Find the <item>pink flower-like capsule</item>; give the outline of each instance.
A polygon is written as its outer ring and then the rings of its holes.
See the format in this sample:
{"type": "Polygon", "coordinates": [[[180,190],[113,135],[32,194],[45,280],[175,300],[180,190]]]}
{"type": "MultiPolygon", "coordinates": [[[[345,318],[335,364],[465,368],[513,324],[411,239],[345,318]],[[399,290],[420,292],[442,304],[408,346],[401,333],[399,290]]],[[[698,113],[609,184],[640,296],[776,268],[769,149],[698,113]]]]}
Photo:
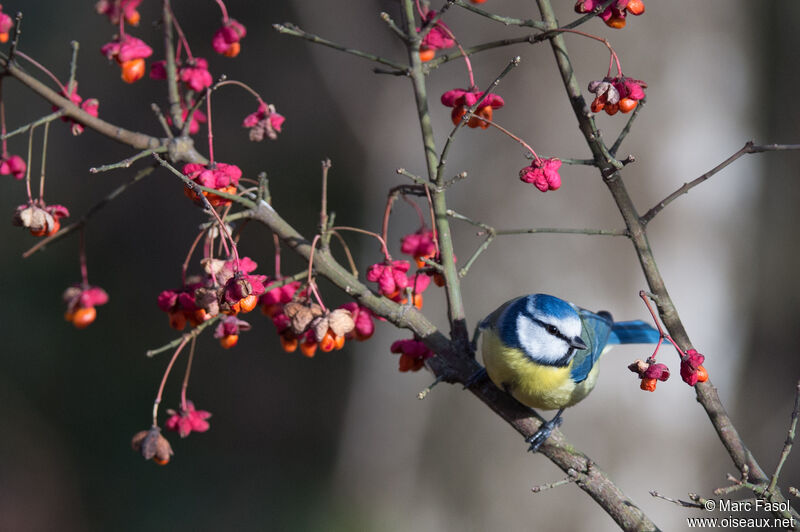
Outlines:
{"type": "Polygon", "coordinates": [[[682,357],[680,368],[680,373],[682,380],[691,386],[693,386],[698,382],[704,382],[708,380],[708,373],[702,365],[705,357],[694,349],[690,349],[686,353],[684,357],[682,357]]]}
{"type": "Polygon", "coordinates": [[[167,414],[170,416],[165,423],[165,427],[169,430],[178,432],[181,438],[185,438],[192,432],[207,432],[211,426],[207,420],[211,417],[211,413],[203,410],[196,410],[193,402],[186,400],[186,408],[180,408],[178,412],[171,409],[167,410],[167,414]]]}
{"type": "Polygon", "coordinates": [[[354,329],[346,335],[346,339],[355,339],[362,341],[369,339],[374,333],[375,328],[372,313],[369,309],[354,302],[348,302],[339,307],[350,312],[355,325],[354,329]]]}
{"type": "Polygon", "coordinates": [[[29,230],[32,235],[37,236],[49,236],[56,233],[60,228],[60,218],[69,217],[69,212],[67,208],[61,205],[46,205],[40,201],[38,202],[19,205],[16,210],[12,221],[13,225],[24,227],[29,230]]]}
{"type": "Polygon", "coordinates": [[[144,41],[128,34],[121,38],[119,37],[101,47],[101,53],[106,56],[109,60],[114,60],[121,66],[121,78],[127,83],[132,83],[142,78],[146,71],[146,65],[144,59],[152,55],[153,51],[144,41]]]}
{"type": "MultiPolygon", "coordinates": [[[[188,131],[191,136],[199,132],[200,124],[207,124],[207,118],[206,114],[199,110],[195,110],[192,115],[188,131]]],[[[186,120],[189,110],[182,106],[182,117],[184,121],[186,120]]],[[[173,122],[171,116],[167,116],[167,123],[172,126],[173,122]]]]}
{"type": "Polygon", "coordinates": [[[20,180],[25,176],[27,166],[24,160],[19,155],[10,155],[5,158],[0,159],[0,175],[13,175],[14,178],[20,180]]]}
{"type": "Polygon", "coordinates": [[[669,368],[665,365],[660,363],[648,362],[637,360],[628,367],[631,371],[638,374],[641,380],[640,389],[647,391],[655,391],[656,387],[657,381],[664,381],[668,380],[670,373],[669,368]]]}
{"type": "Polygon", "coordinates": [[[401,252],[413,256],[419,268],[425,267],[425,263],[421,259],[425,258],[430,259],[434,257],[436,253],[436,246],[434,242],[432,231],[423,227],[416,232],[404,236],[401,241],[401,252]]]}
{"type": "MultiPolygon", "coordinates": [[[[181,331],[185,328],[187,321],[194,327],[212,317],[208,312],[197,304],[195,293],[203,286],[201,282],[194,282],[198,278],[194,278],[180,289],[172,290],[165,290],[160,293],[157,299],[157,303],[160,309],[168,314],[171,328],[181,331]]],[[[218,309],[213,314],[218,313],[218,309]]]]}
{"type": "MultiPolygon", "coordinates": [[[[61,95],[68,99],[74,104],[79,107],[85,112],[93,117],[97,117],[99,113],[99,101],[93,98],[89,98],[84,101],[77,91],[77,82],[75,82],[70,93],[69,94],[63,90],[61,91],[61,95]]],[[[66,117],[62,117],[61,120],[72,124],[71,129],[72,134],[76,136],[81,134],[84,130],[84,126],[70,118],[66,117]]],[[[59,109],[57,106],[53,106],[53,110],[55,111],[59,109]]]]}
{"type": "Polygon", "coordinates": [[[597,80],[590,82],[588,90],[596,96],[591,105],[591,110],[596,113],[604,109],[608,115],[613,115],[620,111],[627,113],[633,110],[641,99],[645,97],[644,89],[648,86],[645,82],[626,77],[617,77],[611,78],[607,77],[602,80],[597,80]]]}
{"type": "MultiPolygon", "coordinates": [[[[245,274],[249,274],[256,270],[258,266],[258,264],[247,256],[241,256],[238,261],[233,259],[221,263],[221,267],[215,270],[217,282],[221,284],[225,284],[236,275],[245,274]]],[[[266,281],[266,276],[260,276],[262,278],[262,283],[266,281]]]]}
{"type": "Polygon", "coordinates": [[[13,25],[13,21],[11,17],[7,14],[2,12],[2,5],[0,5],[0,43],[6,43],[9,39],[9,33],[13,25]]]}
{"type": "MultiPolygon", "coordinates": [[[[211,86],[213,82],[213,78],[208,70],[208,63],[206,59],[197,57],[187,64],[180,67],[178,73],[179,79],[183,82],[192,90],[198,92],[202,91],[211,86]]],[[[151,66],[151,78],[153,75],[153,69],[151,66]]],[[[166,77],[166,72],[164,72],[164,80],[166,77]]]]}
{"type": "MultiPolygon", "coordinates": [[[[411,291],[412,304],[418,309],[422,310],[423,302],[423,297],[422,293],[426,290],[430,283],[431,277],[426,274],[415,274],[409,284],[411,291]]],[[[398,292],[395,296],[390,298],[394,301],[404,305],[408,303],[407,293],[409,289],[407,286],[405,289],[398,292]]]]}
{"type": "Polygon", "coordinates": [[[249,140],[258,142],[267,137],[274,141],[280,132],[285,118],[276,112],[274,105],[268,105],[262,102],[256,111],[246,116],[242,124],[244,128],[249,128],[249,140]]]}
{"type": "MultiPolygon", "coordinates": [[[[468,90],[464,89],[453,89],[446,92],[441,96],[441,103],[448,107],[452,107],[451,118],[454,125],[458,125],[463,117],[471,106],[475,105],[483,96],[485,92],[473,88],[468,90]]],[[[498,109],[504,105],[503,98],[495,94],[489,94],[475,111],[473,115],[466,124],[471,128],[476,128],[488,129],[489,123],[481,119],[491,120],[493,115],[493,109],[498,109]]]]}
{"type": "Polygon", "coordinates": [[[132,439],[131,444],[134,451],[139,453],[147,460],[152,460],[160,465],[166,465],[170,460],[173,453],[171,446],[168,441],[161,434],[160,428],[154,425],[149,430],[141,431],[135,434],[132,439]]]}
{"type": "Polygon", "coordinates": [[[562,163],[559,159],[554,158],[552,159],[535,159],[530,166],[525,167],[518,172],[521,181],[532,184],[541,191],[556,190],[561,187],[561,179],[558,171],[562,163]]]}
{"type": "Polygon", "coordinates": [[[98,14],[107,15],[111,23],[115,25],[119,24],[120,18],[124,17],[126,22],[134,26],[138,25],[140,21],[140,15],[137,9],[142,0],[101,0],[96,3],[95,7],[98,14]]]}
{"type": "MultiPolygon", "coordinates": [[[[208,165],[204,165],[197,163],[190,163],[185,165],[182,172],[190,179],[203,186],[231,194],[236,194],[236,184],[237,186],[242,174],[241,170],[238,166],[230,164],[216,162],[208,165]]],[[[212,206],[229,205],[231,201],[215,194],[204,191],[202,193],[208,200],[212,206]]],[[[192,190],[187,187],[184,191],[186,195],[196,201],[200,200],[198,195],[192,190]]]]}
{"type": "Polygon", "coordinates": [[[221,311],[232,316],[241,312],[245,313],[254,309],[258,303],[258,297],[265,292],[264,282],[266,281],[266,275],[251,275],[240,271],[225,283],[220,302],[221,311]]]}
{"type": "Polygon", "coordinates": [[[167,80],[166,65],[166,60],[158,60],[151,63],[150,72],[150,78],[156,80],[167,80]]]}
{"type": "Polygon", "coordinates": [[[107,294],[102,288],[90,286],[84,288],[81,285],[77,284],[66,289],[63,295],[63,299],[66,304],[65,320],[71,322],[76,328],[81,329],[88,327],[96,318],[96,311],[95,307],[106,304],[109,298],[107,294]]]}
{"type": "Polygon", "coordinates": [[[391,345],[390,350],[392,353],[401,354],[399,361],[399,371],[403,372],[412,371],[417,371],[424,366],[424,361],[434,356],[434,353],[421,341],[414,339],[406,339],[396,341],[391,345]]]}
{"type": "Polygon", "coordinates": [[[230,57],[236,57],[240,51],[240,40],[246,36],[246,27],[234,19],[230,18],[216,31],[212,39],[212,46],[217,53],[230,57]]]}
{"type": "Polygon", "coordinates": [[[379,293],[391,299],[396,297],[408,286],[410,282],[407,275],[410,265],[408,261],[402,260],[380,262],[372,265],[368,268],[366,277],[369,281],[378,283],[379,293]]]}
{"type": "MultiPolygon", "coordinates": [[[[451,32],[444,22],[440,20],[436,24],[427,34],[421,42],[419,51],[421,61],[426,62],[432,60],[435,56],[435,50],[441,50],[451,48],[456,45],[451,32]]],[[[423,22],[427,23],[437,16],[435,11],[429,10],[423,18],[423,22]]],[[[417,28],[418,33],[422,28],[417,28]]]]}
{"type": "Polygon", "coordinates": [[[259,302],[261,306],[263,314],[273,318],[277,315],[281,313],[283,306],[287,303],[291,302],[295,294],[302,284],[298,281],[294,281],[284,285],[271,288],[269,287],[278,281],[269,281],[266,286],[264,294],[260,297],[259,302]]]}
{"type": "MultiPolygon", "coordinates": [[[[608,26],[616,29],[620,29],[624,27],[626,23],[626,17],[628,13],[638,16],[644,13],[645,9],[643,0],[614,0],[603,12],[598,15],[608,26]]],[[[579,13],[588,13],[602,6],[604,0],[578,0],[575,6],[575,11],[579,13]]]]}
{"type": "Polygon", "coordinates": [[[234,346],[238,341],[240,332],[250,330],[251,326],[248,322],[241,320],[234,316],[225,316],[219,323],[214,332],[214,338],[218,338],[222,347],[227,349],[234,346]]]}

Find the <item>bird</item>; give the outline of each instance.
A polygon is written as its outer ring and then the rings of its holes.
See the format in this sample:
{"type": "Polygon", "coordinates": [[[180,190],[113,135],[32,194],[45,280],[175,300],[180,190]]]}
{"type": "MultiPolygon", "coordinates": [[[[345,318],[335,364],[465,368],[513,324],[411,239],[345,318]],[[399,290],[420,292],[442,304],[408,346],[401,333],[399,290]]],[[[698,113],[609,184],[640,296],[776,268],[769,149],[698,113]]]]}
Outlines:
{"type": "Polygon", "coordinates": [[[501,305],[478,324],[473,341],[474,348],[480,335],[485,373],[496,386],[506,391],[522,404],[534,409],[557,410],[556,416],[542,424],[535,434],[526,439],[532,452],[536,452],[555,428],[561,424],[564,410],[584,399],[595,386],[598,376],[598,360],[613,344],[658,343],[661,339],[660,332],[642,320],[615,322],[608,311],[592,312],[560,298],[546,294],[532,294],[515,298],[501,305]]]}

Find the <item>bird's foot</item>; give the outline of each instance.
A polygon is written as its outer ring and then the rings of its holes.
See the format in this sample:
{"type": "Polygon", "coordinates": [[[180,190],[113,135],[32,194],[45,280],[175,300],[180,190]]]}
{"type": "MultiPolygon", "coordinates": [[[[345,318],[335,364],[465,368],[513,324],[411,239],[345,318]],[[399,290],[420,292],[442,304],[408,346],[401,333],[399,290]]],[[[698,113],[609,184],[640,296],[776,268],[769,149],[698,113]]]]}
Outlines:
{"type": "Polygon", "coordinates": [[[541,446],[550,436],[553,430],[560,426],[564,420],[561,417],[562,411],[559,411],[552,419],[543,423],[536,432],[525,440],[529,445],[530,443],[529,452],[537,452],[541,446]]]}
{"type": "Polygon", "coordinates": [[[470,388],[488,377],[487,373],[485,368],[481,368],[481,369],[472,374],[464,383],[464,389],[470,388]]]}

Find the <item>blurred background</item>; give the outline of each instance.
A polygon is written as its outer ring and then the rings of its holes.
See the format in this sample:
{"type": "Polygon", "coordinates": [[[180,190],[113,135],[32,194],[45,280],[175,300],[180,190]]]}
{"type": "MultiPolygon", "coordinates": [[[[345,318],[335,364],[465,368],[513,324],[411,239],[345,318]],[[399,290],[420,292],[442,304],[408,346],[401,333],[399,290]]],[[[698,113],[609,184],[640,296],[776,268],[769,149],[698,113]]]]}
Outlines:
{"type": "MultiPolygon", "coordinates": [[[[433,380],[427,372],[400,375],[389,345],[408,334],[381,323],[372,340],[311,359],[282,352],[270,321],[253,313],[253,328],[228,352],[207,335],[201,338],[188,393],[198,408],[212,411],[211,430],[183,440],[167,432],[176,454],[164,469],[130,451],[130,436],[148,427],[152,401],[169,355],[148,359],[143,353],[176,337],[155,302],[160,290],[179,286],[181,264],[203,216],[183,195],[176,178],[159,170],[94,217],[86,233],[90,282],[108,290],[111,299],[88,329],[79,332],[63,319],[62,290],[80,279],[76,234],[27,259],[20,258],[36,239],[10,224],[2,232],[0,322],[5,330],[0,369],[0,530],[616,530],[614,522],[574,485],[534,494],[529,489],[565,476],[544,458],[529,454],[521,437],[459,386],[439,386],[422,402],[416,394],[433,380]]],[[[220,18],[215,3],[175,0],[174,7],[196,55],[209,58],[211,72],[249,83],[288,118],[277,142],[250,143],[240,122],[256,103],[237,89],[218,91],[212,100],[216,159],[239,165],[249,177],[268,171],[275,208],[308,237],[317,223],[321,159],[332,158],[330,204],[339,223],[379,230],[387,188],[404,182],[395,168],[424,174],[420,137],[408,80],[372,74],[370,63],[276,33],[270,24],[288,21],[335,41],[403,61],[403,49],[378,16],[384,9],[399,21],[398,2],[373,0],[257,2],[230,0],[228,10],[248,31],[238,58],[216,56],[209,44],[220,18]]],[[[654,255],[691,337],[740,432],[763,467],[771,473],[786,435],[800,364],[795,345],[800,292],[792,280],[798,269],[798,153],[748,155],[664,210],[649,226],[654,255]]],[[[619,153],[637,157],[623,174],[640,212],[733,154],[745,141],[791,143],[800,139],[797,98],[800,4],[786,0],[759,4],[735,0],[650,2],[645,16],[631,18],[622,32],[592,20],[581,29],[609,38],[619,54],[625,74],[648,82],[647,104],[619,153]]],[[[650,489],[683,499],[689,491],[709,496],[735,470],[690,389],[679,380],[677,357],[663,353],[675,376],[652,394],[642,392],[626,365],[650,352],[627,345],[604,358],[598,387],[588,399],[567,413],[563,429],[663,530],[685,529],[685,517],[702,515],[650,497],[650,489]]],[[[636,293],[646,285],[629,242],[613,237],[530,235],[497,238],[462,284],[470,326],[507,299],[524,293],[549,292],[591,309],[609,309],[619,320],[648,317],[636,293]]],[[[562,166],[563,187],[546,195],[518,181],[517,171],[528,163],[518,145],[491,129],[462,131],[448,159],[450,174],[467,171],[470,177],[451,189],[450,207],[498,228],[557,227],[621,229],[622,221],[595,170],[578,166],[562,166]]],[[[166,104],[163,84],[148,79],[126,86],[98,50],[116,31],[88,2],[6,1],[4,12],[25,11],[22,50],[50,68],[63,81],[68,78],[71,39],[80,39],[79,93],[100,100],[100,117],[130,129],[161,135],[149,103],[166,104]]],[[[546,44],[492,50],[473,58],[477,84],[485,88],[517,53],[523,61],[497,88],[507,103],[494,118],[547,157],[589,158],[546,44]]],[[[56,121],[50,129],[45,200],[68,206],[74,220],[138,169],[91,175],[88,168],[122,160],[133,152],[90,131],[72,139],[67,125],[56,121]]],[[[453,61],[431,74],[430,101],[438,145],[450,131],[449,109],[438,104],[441,92],[468,84],[463,62],[453,61]]],[[[465,45],[524,34],[453,7],[446,22],[465,45]]],[[[601,44],[573,35],[566,38],[581,86],[605,75],[609,55],[601,44]]],[[[51,112],[49,106],[10,79],[3,85],[9,129],[51,112]]],[[[239,250],[260,263],[259,273],[272,273],[272,239],[264,227],[245,226],[239,250]]],[[[131,32],[149,42],[162,57],[158,1],[144,0],[141,25],[131,32]]],[[[399,202],[391,222],[390,243],[397,252],[401,236],[419,228],[414,210],[399,202]]],[[[491,0],[482,7],[499,14],[538,19],[534,2],[491,0]]],[[[4,176],[0,208],[9,217],[25,197],[24,184],[4,176]]],[[[473,227],[454,222],[456,253],[464,261],[481,242],[473,227]]],[[[433,286],[425,295],[425,313],[445,328],[444,294],[433,286]]],[[[374,243],[349,236],[362,270],[380,258],[374,243]]],[[[178,407],[182,369],[181,361],[166,388],[164,408],[178,407]]],[[[601,116],[597,119],[607,143],[615,139],[626,118],[601,116]]],[[[797,455],[789,457],[782,486],[800,484],[797,455]]],[[[572,1],[557,1],[560,21],[573,20],[572,1]]],[[[286,253],[283,273],[299,272],[302,263],[286,253]]],[[[25,155],[24,134],[9,141],[10,152],[25,155]]],[[[323,284],[326,299],[338,305],[344,295],[323,284]]],[[[33,171],[37,176],[41,133],[37,132],[33,171]]]]}

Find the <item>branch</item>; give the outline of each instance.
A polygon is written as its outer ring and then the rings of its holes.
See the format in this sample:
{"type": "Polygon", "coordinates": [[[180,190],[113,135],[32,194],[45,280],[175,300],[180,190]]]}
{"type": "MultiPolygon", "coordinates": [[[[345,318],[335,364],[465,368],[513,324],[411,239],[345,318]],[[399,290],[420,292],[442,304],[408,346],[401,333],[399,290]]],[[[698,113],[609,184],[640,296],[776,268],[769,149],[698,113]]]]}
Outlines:
{"type": "MultiPolygon", "coordinates": [[[[466,4],[461,1],[456,2],[460,6],[496,21],[507,25],[530,26],[537,29],[546,30],[539,34],[532,34],[525,36],[488,42],[476,45],[470,48],[465,48],[464,52],[469,56],[482,51],[523,43],[534,44],[547,40],[558,34],[576,27],[593,18],[615,0],[605,0],[607,1],[592,12],[580,17],[574,21],[563,26],[548,30],[551,26],[544,22],[500,17],[466,4]]],[[[449,54],[440,56],[425,64],[425,72],[428,73],[445,63],[459,58],[464,55],[460,49],[449,54]]]]}
{"type": "Polygon", "coordinates": [[[768,490],[772,491],[775,489],[781,470],[787,459],[791,451],[795,437],[798,420],[800,416],[800,382],[797,383],[796,390],[795,401],[793,410],[791,414],[791,421],[787,436],[778,463],[769,483],[768,490]]]}
{"type": "Polygon", "coordinates": [[[405,65],[368,53],[341,45],[305,31],[293,24],[288,23],[282,24],[273,24],[274,29],[283,34],[292,36],[302,38],[311,42],[325,46],[388,66],[404,72],[409,68],[405,65]]]}
{"type": "MultiPolygon", "coordinates": [[[[421,338],[438,355],[427,362],[435,375],[448,382],[465,382],[481,367],[475,360],[468,348],[460,349],[444,335],[416,308],[399,304],[375,294],[335,260],[329,251],[315,250],[314,267],[318,275],[326,278],[361,304],[398,327],[408,329],[421,338]]],[[[624,530],[658,530],[655,526],[633,502],[586,456],[566,441],[560,431],[555,430],[539,451],[565,472],[574,471],[581,475],[575,482],[605,509],[624,530]]],[[[536,432],[541,422],[531,417],[531,411],[498,388],[487,378],[471,387],[470,391],[522,435],[527,438],[536,432]]],[[[247,212],[251,218],[265,225],[295,252],[308,261],[311,251],[311,243],[280,217],[273,208],[261,199],[255,209],[247,212]]]]}
{"type": "Polygon", "coordinates": [[[643,98],[639,103],[631,114],[623,129],[609,151],[610,155],[616,156],[617,152],[623,141],[629,133],[635,120],[646,103],[646,98],[643,98]]]}
{"type": "Polygon", "coordinates": [[[520,19],[511,17],[507,17],[491,13],[467,3],[462,0],[454,0],[454,4],[462,8],[494,21],[501,23],[507,26],[514,25],[512,26],[529,27],[541,30],[546,30],[547,26],[543,22],[531,19],[520,19]]]}
{"type": "MultiPolygon", "coordinates": [[[[551,44],[563,82],[581,131],[596,160],[598,168],[611,194],[630,233],[630,237],[651,291],[657,296],[656,301],[660,317],[673,338],[685,352],[692,345],[684,326],[672,301],[659,271],[646,234],[645,226],[640,219],[619,172],[622,165],[608,151],[595,125],[577,82],[562,35],[551,38],[551,44]]],[[[696,383],[695,388],[698,402],[702,405],[726,450],[739,471],[747,467],[756,483],[767,482],[767,477],[743,441],[719,398],[717,391],[710,380],[703,383],[696,383]]],[[[549,0],[536,0],[544,20],[556,27],[557,22],[549,0]]],[[[775,502],[787,502],[777,489],[769,493],[775,502]]]]}
{"type": "Polygon", "coordinates": [[[746,154],[758,153],[770,151],[777,151],[800,150],[800,144],[784,144],[754,145],[752,141],[748,141],[744,146],[724,161],[704,174],[678,188],[678,189],[662,200],[641,217],[641,221],[642,225],[646,225],[668,205],[682,195],[688,193],[688,191],[707,180],[741,157],[746,154]]]}
{"type": "Polygon", "coordinates": [[[411,68],[410,73],[414,94],[429,182],[436,187],[431,192],[431,207],[435,216],[431,221],[435,225],[446,292],[448,317],[451,328],[451,336],[461,348],[467,348],[469,340],[459,278],[455,265],[453,242],[449,222],[446,215],[447,206],[445,192],[442,188],[442,176],[437,169],[439,162],[428,104],[426,79],[418,51],[420,40],[416,32],[414,17],[414,6],[412,0],[403,0],[402,4],[407,33],[411,38],[407,46],[407,52],[411,68]]]}
{"type": "Polygon", "coordinates": [[[47,101],[63,110],[64,116],[93,130],[100,134],[118,142],[139,150],[148,150],[162,151],[166,149],[174,160],[203,163],[208,161],[195,150],[192,139],[185,137],[173,139],[159,138],[141,133],[130,131],[93,116],[87,113],[70,101],[57,93],[13,63],[9,63],[7,59],[0,57],[0,66],[6,74],[16,79],[47,101]]]}

